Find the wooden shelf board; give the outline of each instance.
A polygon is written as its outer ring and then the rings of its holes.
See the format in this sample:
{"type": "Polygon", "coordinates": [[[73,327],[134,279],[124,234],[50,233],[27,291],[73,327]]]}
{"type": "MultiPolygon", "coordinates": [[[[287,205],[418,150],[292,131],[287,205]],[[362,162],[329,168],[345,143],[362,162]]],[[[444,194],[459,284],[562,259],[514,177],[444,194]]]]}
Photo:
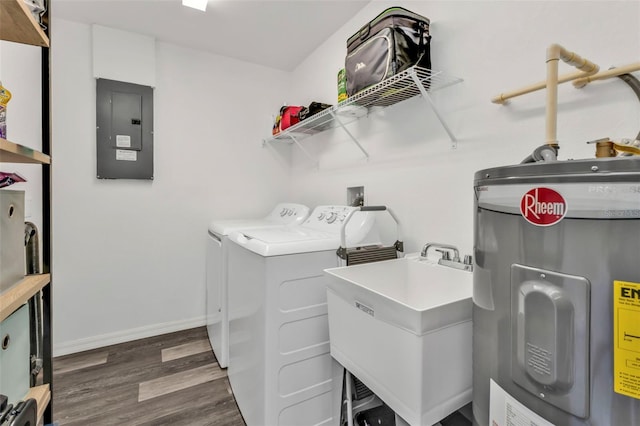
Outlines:
{"type": "Polygon", "coordinates": [[[2,321],[10,315],[26,302],[45,286],[50,283],[50,274],[40,274],[38,275],[30,275],[25,277],[18,283],[1,294],[0,295],[0,321],[2,321]]]}
{"type": "MultiPolygon", "coordinates": [[[[0,162],[15,163],[51,164],[51,160],[50,156],[19,144],[14,143],[5,139],[0,138],[0,162]]],[[[5,0],[0,0],[1,5],[5,0]]]]}
{"type": "Polygon", "coordinates": [[[46,34],[32,16],[30,11],[23,0],[0,0],[0,39],[20,43],[32,45],[36,46],[49,47],[49,40],[46,34]]]}
{"type": "Polygon", "coordinates": [[[37,386],[31,388],[25,397],[24,400],[31,398],[35,399],[37,403],[37,416],[38,420],[41,419],[48,404],[50,400],[51,395],[50,388],[48,384],[37,386]]]}

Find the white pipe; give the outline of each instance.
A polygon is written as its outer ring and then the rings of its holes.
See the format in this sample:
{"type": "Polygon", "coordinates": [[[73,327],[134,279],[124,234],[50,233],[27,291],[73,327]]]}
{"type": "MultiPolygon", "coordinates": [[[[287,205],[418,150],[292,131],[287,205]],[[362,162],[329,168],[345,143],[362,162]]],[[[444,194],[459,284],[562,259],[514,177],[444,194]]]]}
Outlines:
{"type": "Polygon", "coordinates": [[[625,66],[613,68],[609,70],[598,73],[590,76],[577,79],[573,81],[573,85],[577,88],[581,88],[591,82],[598,80],[602,80],[633,72],[640,70],[640,62],[636,62],[625,66]]]}
{"type": "MultiPolygon", "coordinates": [[[[615,68],[585,77],[584,72],[574,72],[562,75],[557,78],[559,84],[573,80],[574,87],[581,88],[594,81],[612,78],[624,74],[640,71],[640,62],[639,62],[615,68]]],[[[516,90],[509,92],[502,93],[491,100],[492,103],[503,104],[509,99],[515,97],[545,88],[548,82],[544,80],[516,90]]]]}
{"type": "Polygon", "coordinates": [[[578,55],[574,52],[569,51],[557,44],[552,44],[547,50],[547,59],[554,58],[557,56],[566,63],[582,71],[587,75],[592,75],[598,72],[599,68],[596,64],[578,55]]]}
{"type": "MultiPolygon", "coordinates": [[[[582,58],[576,54],[568,51],[555,43],[547,49],[547,63],[549,60],[549,53],[555,55],[557,59],[561,59],[571,65],[576,66],[580,71],[565,74],[557,78],[557,84],[563,83],[577,79],[581,80],[598,72],[599,68],[596,64],[582,58]],[[562,59],[560,53],[563,53],[562,59]]],[[[549,83],[549,79],[548,79],[508,92],[502,93],[491,100],[494,104],[504,104],[508,99],[539,90],[547,87],[549,83]]],[[[622,70],[625,68],[619,68],[622,70]]]]}
{"type": "Polygon", "coordinates": [[[546,120],[546,142],[548,145],[557,146],[557,97],[558,75],[558,64],[560,59],[564,62],[575,67],[583,72],[582,78],[595,74],[599,71],[598,65],[587,60],[557,44],[553,44],[547,48],[547,97],[546,120]]]}
{"type": "Polygon", "coordinates": [[[547,73],[546,81],[534,84],[511,92],[505,93],[493,98],[491,102],[502,104],[508,99],[517,96],[539,90],[546,87],[547,91],[546,108],[546,143],[557,148],[557,88],[558,84],[577,79],[582,79],[596,74],[599,70],[599,66],[592,62],[572,52],[557,44],[552,44],[547,49],[546,55],[547,73]],[[558,72],[558,65],[560,60],[578,69],[580,71],[567,74],[559,77],[558,72]]]}
{"type": "Polygon", "coordinates": [[[347,422],[348,426],[353,426],[353,413],[352,398],[351,379],[351,375],[349,371],[345,369],[346,402],[347,406],[347,422]]]}
{"type": "MultiPolygon", "coordinates": [[[[501,94],[491,99],[491,103],[501,104],[505,104],[508,99],[539,90],[544,89],[547,85],[547,80],[544,80],[521,88],[510,92],[501,93],[501,94]]],[[[558,77],[558,84],[564,83],[579,78],[584,77],[584,72],[573,72],[562,75],[558,77]]]]}
{"type": "Polygon", "coordinates": [[[559,53],[556,57],[555,51],[551,51],[551,47],[547,49],[547,97],[545,139],[546,143],[550,145],[557,145],[557,99],[558,77],[558,73],[559,53]]]}

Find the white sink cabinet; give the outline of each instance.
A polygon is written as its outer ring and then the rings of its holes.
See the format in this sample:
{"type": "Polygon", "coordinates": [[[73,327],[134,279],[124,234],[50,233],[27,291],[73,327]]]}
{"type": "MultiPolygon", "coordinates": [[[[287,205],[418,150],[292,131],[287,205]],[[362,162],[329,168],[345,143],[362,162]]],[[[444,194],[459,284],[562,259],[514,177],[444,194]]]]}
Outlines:
{"type": "Polygon", "coordinates": [[[327,293],[331,355],[350,372],[356,376],[404,420],[411,425],[432,425],[472,401],[472,273],[440,265],[414,255],[394,260],[328,269],[324,272],[329,277],[327,293]]]}

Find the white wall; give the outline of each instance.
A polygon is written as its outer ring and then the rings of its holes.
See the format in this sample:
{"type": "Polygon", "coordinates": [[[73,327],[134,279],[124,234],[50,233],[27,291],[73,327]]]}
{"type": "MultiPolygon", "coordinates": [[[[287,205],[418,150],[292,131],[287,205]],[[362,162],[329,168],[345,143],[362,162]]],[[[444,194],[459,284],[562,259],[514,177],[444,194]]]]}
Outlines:
{"type": "MultiPolygon", "coordinates": [[[[302,141],[305,147],[316,154],[319,161],[317,169],[298,149],[293,151],[292,197],[309,204],[346,202],[346,187],[364,185],[366,204],[386,204],[394,210],[403,224],[406,252],[418,251],[428,240],[457,244],[464,253],[471,253],[473,241],[473,172],[484,168],[518,163],[545,140],[545,95],[542,91],[513,99],[508,106],[489,103],[493,96],[546,78],[545,49],[552,43],[558,43],[599,64],[603,69],[637,62],[639,49],[640,3],[607,1],[396,1],[390,2],[374,1],[308,57],[294,72],[295,98],[303,104],[312,100],[336,103],[336,73],[344,64],[347,38],[388,6],[402,6],[431,19],[433,68],[463,78],[464,82],[431,94],[437,106],[459,140],[457,150],[450,149],[450,141],[431,110],[420,97],[375,114],[349,126],[371,156],[368,162],[343,132],[333,131],[302,141]]],[[[640,127],[640,105],[633,91],[619,79],[593,83],[580,91],[567,83],[559,88],[558,137],[561,146],[560,159],[593,157],[594,149],[586,141],[608,136],[614,139],[636,136],[640,127]]],[[[567,65],[560,63],[560,73],[575,71],[567,65]]]]}
{"type": "Polygon", "coordinates": [[[213,218],[257,217],[267,214],[275,201],[287,198],[289,170],[286,166],[287,154],[261,148],[260,140],[271,125],[270,110],[279,102],[287,79],[285,73],[160,42],[156,44],[156,86],[154,92],[154,181],[96,179],[95,81],[92,76],[91,27],[55,18],[52,26],[53,78],[53,131],[54,327],[54,351],[57,355],[204,324],[204,257],[207,226],[213,218]]]}
{"type": "MultiPolygon", "coordinates": [[[[388,204],[402,220],[407,251],[417,251],[427,240],[455,243],[466,253],[472,252],[473,172],[486,167],[517,163],[544,141],[544,93],[534,93],[513,100],[507,107],[489,103],[491,96],[545,78],[545,48],[555,41],[606,67],[638,61],[640,6],[637,2],[438,1],[373,2],[319,48],[290,75],[225,58],[157,42],[157,86],[155,90],[155,181],[101,180],[95,178],[95,85],[91,68],[91,31],[88,25],[53,19],[53,88],[54,352],[61,354],[201,324],[204,316],[204,245],[207,225],[212,218],[260,216],[276,202],[285,199],[310,205],[345,203],[347,186],[365,185],[367,204],[388,204]],[[302,142],[320,159],[317,169],[296,147],[261,148],[260,141],[272,124],[270,116],[284,100],[303,105],[313,100],[335,103],[337,70],[343,66],[346,38],[385,8],[396,4],[432,18],[433,67],[463,78],[464,82],[432,94],[435,102],[460,142],[455,151],[431,109],[418,97],[349,126],[372,156],[368,162],[343,133],[331,131],[302,142]]],[[[636,136],[640,125],[638,100],[621,80],[595,83],[580,91],[567,84],[560,87],[559,137],[562,159],[592,156],[592,148],[583,142],[605,136],[616,138],[636,136]]]]}
{"type": "Polygon", "coordinates": [[[92,24],[92,65],[93,77],[113,80],[154,87],[156,86],[155,38],[148,36],[92,24]]]}

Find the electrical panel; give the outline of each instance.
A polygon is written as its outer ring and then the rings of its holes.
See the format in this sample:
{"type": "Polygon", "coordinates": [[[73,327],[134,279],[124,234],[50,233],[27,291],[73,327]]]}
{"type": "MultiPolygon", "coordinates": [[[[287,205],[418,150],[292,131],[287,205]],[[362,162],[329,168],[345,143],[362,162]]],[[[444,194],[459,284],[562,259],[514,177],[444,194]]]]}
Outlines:
{"type": "Polygon", "coordinates": [[[97,123],[97,178],[102,179],[153,179],[153,89],[147,86],[105,79],[97,79],[97,95],[96,99],[97,123]]]}

